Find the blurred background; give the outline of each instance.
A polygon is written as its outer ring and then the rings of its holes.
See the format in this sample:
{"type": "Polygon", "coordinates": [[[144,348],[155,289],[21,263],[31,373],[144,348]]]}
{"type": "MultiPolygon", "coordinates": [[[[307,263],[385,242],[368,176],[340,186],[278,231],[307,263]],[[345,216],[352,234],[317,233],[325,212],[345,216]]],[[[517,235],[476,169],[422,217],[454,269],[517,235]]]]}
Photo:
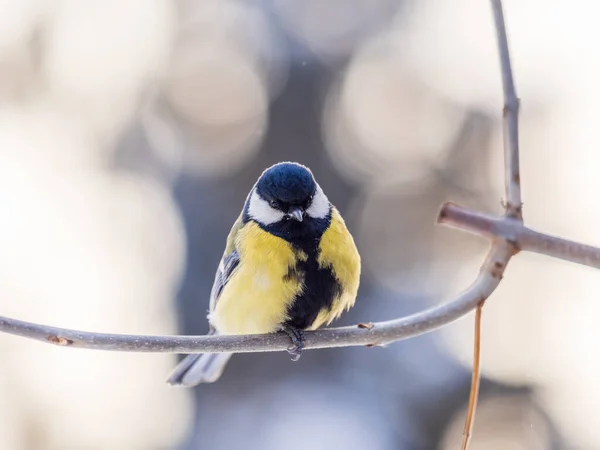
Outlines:
{"type": "MultiPolygon", "coordinates": [[[[498,214],[503,190],[500,74],[490,4],[477,0],[316,0],[88,1],[0,0],[0,312],[9,317],[90,331],[157,334],[204,334],[210,288],[227,234],[251,186],[264,168],[278,161],[293,160],[307,164],[348,223],[362,255],[364,271],[358,303],[337,325],[388,319],[416,312],[450,298],[475,278],[487,248],[486,241],[433,224],[440,204],[446,200],[498,214]]],[[[469,391],[473,319],[471,314],[441,331],[385,347],[309,351],[295,364],[286,353],[237,355],[219,382],[189,390],[170,388],[164,383],[178,356],[67,350],[0,335],[0,450],[362,449],[439,450],[458,449],[469,391]]],[[[515,258],[483,313],[483,380],[471,450],[600,449],[600,407],[598,333],[600,278],[594,270],[524,253],[515,258]]],[[[587,1],[506,0],[505,12],[518,92],[522,99],[521,152],[525,218],[531,227],[599,246],[600,212],[594,194],[600,189],[597,117],[600,112],[600,29],[587,1]]]]}

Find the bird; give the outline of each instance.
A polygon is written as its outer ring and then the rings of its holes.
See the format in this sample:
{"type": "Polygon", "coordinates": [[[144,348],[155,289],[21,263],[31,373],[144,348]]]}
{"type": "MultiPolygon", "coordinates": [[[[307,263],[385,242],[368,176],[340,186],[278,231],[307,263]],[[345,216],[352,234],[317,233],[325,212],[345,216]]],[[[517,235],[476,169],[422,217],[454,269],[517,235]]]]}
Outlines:
{"type": "MultiPolygon", "coordinates": [[[[208,318],[210,334],[221,335],[265,334],[284,331],[293,343],[288,349],[292,360],[298,361],[304,347],[304,330],[314,330],[330,323],[354,306],[360,282],[361,259],[354,240],[337,208],[330,202],[308,167],[295,162],[280,162],[264,170],[248,194],[241,212],[228,235],[224,252],[216,272],[210,298],[208,318]]],[[[233,353],[188,354],[175,368],[166,381],[171,385],[187,387],[218,381],[233,353]]]]}

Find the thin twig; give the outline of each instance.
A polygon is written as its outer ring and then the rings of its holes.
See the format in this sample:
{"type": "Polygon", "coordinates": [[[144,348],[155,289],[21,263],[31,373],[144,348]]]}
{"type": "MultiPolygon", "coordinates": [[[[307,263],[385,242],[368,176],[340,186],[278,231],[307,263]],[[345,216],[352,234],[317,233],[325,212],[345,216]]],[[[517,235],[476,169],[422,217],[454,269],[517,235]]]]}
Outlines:
{"type": "Polygon", "coordinates": [[[502,0],[491,0],[492,9],[494,18],[501,69],[504,101],[503,116],[505,171],[506,215],[522,221],[522,206],[520,180],[519,147],[518,125],[519,101],[515,89],[503,12],[502,0]]]}
{"type": "Polygon", "coordinates": [[[483,306],[483,302],[477,306],[475,318],[474,345],[473,365],[471,386],[468,406],[463,435],[461,450],[467,450],[472,432],[480,384],[480,358],[481,336],[481,317],[483,306]]]}
{"type": "Polygon", "coordinates": [[[500,238],[512,242],[517,249],[541,254],[576,263],[600,269],[600,248],[578,243],[536,231],[524,226],[520,221],[508,218],[496,217],[473,211],[453,203],[445,203],[441,210],[437,222],[458,228],[465,231],[491,239],[496,239],[500,238]]]}

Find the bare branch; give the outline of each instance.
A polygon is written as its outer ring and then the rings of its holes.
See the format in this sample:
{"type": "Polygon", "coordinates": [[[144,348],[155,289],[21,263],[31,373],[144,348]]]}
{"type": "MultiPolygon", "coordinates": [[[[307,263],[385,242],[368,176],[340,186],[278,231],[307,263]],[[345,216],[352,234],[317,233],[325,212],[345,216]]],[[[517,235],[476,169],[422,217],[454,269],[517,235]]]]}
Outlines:
{"type": "Polygon", "coordinates": [[[473,211],[452,203],[445,203],[438,218],[438,222],[448,225],[482,236],[492,239],[500,238],[512,242],[516,249],[538,253],[591,267],[600,268],[600,248],[578,243],[535,231],[523,225],[520,221],[509,218],[496,217],[473,211]]]}
{"type": "MultiPolygon", "coordinates": [[[[504,99],[503,118],[503,134],[505,169],[505,192],[506,196],[505,217],[519,223],[523,223],[520,177],[518,126],[519,101],[516,95],[511,65],[501,0],[491,0],[491,4],[494,18],[500,61],[504,99]]],[[[474,421],[474,417],[478,396],[480,381],[480,366],[479,362],[480,344],[480,319],[483,306],[483,301],[477,308],[475,324],[474,358],[469,406],[466,419],[462,445],[463,450],[467,449],[474,421]]],[[[501,277],[512,255],[507,253],[505,258],[495,263],[501,264],[500,271],[501,277]]],[[[510,240],[496,240],[495,248],[504,247],[514,247],[510,240]]],[[[443,217],[444,209],[440,213],[440,218],[443,217]]],[[[492,262],[487,260],[484,267],[492,262]]]]}
{"type": "MultiPolygon", "coordinates": [[[[175,353],[261,352],[286,350],[290,343],[289,338],[283,333],[263,335],[225,336],[150,336],[95,333],[65,329],[30,323],[4,317],[0,317],[0,332],[3,332],[44,342],[67,347],[117,351],[175,353]]],[[[488,254],[488,261],[481,270],[475,282],[466,290],[451,301],[419,313],[398,319],[376,323],[370,329],[354,326],[305,332],[306,349],[338,347],[383,345],[429,332],[441,327],[467,314],[490,295],[500,281],[505,260],[514,252],[509,245],[499,245],[488,254]]]]}
{"type": "Polygon", "coordinates": [[[520,179],[518,124],[519,102],[515,89],[508,46],[506,31],[501,0],[491,0],[497,38],[501,69],[504,99],[503,118],[505,169],[505,180],[506,212],[507,216],[522,220],[522,207],[520,179]]]}

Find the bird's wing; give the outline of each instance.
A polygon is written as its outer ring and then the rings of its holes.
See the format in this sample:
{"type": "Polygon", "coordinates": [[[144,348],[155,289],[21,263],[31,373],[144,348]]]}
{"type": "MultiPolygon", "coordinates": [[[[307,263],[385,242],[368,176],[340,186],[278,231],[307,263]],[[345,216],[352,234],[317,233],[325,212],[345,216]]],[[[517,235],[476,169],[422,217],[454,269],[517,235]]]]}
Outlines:
{"type": "Polygon", "coordinates": [[[244,225],[241,213],[240,215],[234,224],[227,238],[225,250],[216,273],[210,297],[210,303],[209,310],[213,311],[216,305],[220,295],[227,283],[238,266],[240,261],[240,257],[236,247],[236,238],[237,234],[244,225]]]}

